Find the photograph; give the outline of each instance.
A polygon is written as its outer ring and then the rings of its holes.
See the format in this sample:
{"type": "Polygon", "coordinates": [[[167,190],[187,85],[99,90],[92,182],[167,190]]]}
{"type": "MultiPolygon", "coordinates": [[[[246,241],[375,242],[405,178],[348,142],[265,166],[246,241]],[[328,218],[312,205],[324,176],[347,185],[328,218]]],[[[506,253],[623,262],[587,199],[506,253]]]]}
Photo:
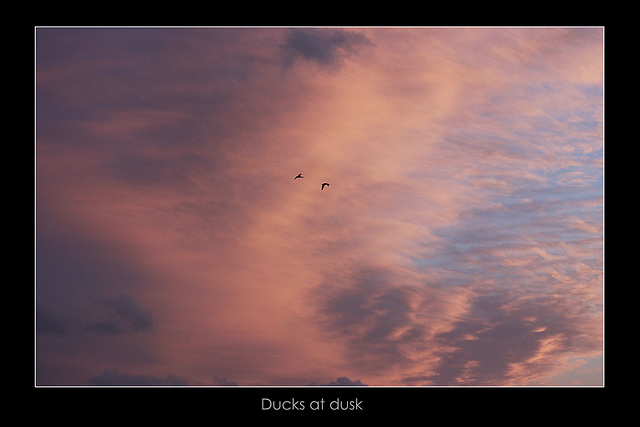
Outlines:
{"type": "Polygon", "coordinates": [[[34,215],[33,356],[34,388],[201,388],[257,390],[250,404],[257,412],[359,412],[367,409],[366,389],[516,388],[604,388],[604,26],[405,26],[34,26],[34,215]],[[315,391],[314,397],[269,393],[270,389],[315,391]]]}

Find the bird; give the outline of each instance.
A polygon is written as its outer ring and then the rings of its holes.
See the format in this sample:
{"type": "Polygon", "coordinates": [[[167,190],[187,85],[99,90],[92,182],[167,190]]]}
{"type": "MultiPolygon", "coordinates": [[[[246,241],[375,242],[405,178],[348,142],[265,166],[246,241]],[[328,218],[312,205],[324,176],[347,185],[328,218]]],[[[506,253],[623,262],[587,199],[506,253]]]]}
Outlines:
{"type": "Polygon", "coordinates": [[[323,183],[322,184],[321,190],[324,190],[324,187],[327,186],[327,187],[331,185],[330,184],[325,182],[323,183]]]}
{"type": "Polygon", "coordinates": [[[294,180],[300,178],[304,178],[300,172],[294,179],[294,180]]]}

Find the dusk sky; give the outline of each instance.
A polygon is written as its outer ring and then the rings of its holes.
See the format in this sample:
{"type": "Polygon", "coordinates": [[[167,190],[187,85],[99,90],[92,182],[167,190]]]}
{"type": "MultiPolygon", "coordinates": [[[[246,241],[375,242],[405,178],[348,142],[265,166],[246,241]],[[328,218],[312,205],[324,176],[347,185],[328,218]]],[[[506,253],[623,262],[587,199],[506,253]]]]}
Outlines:
{"type": "Polygon", "coordinates": [[[464,386],[603,385],[603,28],[35,28],[36,89],[35,192],[35,363],[36,385],[274,385],[464,386]]]}

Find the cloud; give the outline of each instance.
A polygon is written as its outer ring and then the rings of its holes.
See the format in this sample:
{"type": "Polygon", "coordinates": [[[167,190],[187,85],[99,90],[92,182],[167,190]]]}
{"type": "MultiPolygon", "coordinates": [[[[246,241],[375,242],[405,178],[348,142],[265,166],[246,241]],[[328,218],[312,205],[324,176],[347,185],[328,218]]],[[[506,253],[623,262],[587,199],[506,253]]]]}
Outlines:
{"type": "Polygon", "coordinates": [[[210,168],[211,164],[205,159],[195,154],[185,154],[177,158],[172,157],[150,156],[132,156],[114,159],[111,163],[111,169],[115,176],[132,185],[143,187],[157,187],[174,188],[178,191],[187,191],[192,185],[192,177],[194,173],[200,172],[205,168],[210,168]]]}
{"type": "Polygon", "coordinates": [[[343,377],[339,377],[334,381],[332,381],[327,384],[319,384],[314,382],[308,385],[315,386],[366,386],[368,385],[361,382],[363,381],[357,380],[352,380],[345,376],[341,376],[343,377]]]}
{"type": "Polygon", "coordinates": [[[350,386],[364,386],[367,384],[363,384],[360,380],[358,380],[353,381],[347,377],[338,377],[336,381],[332,381],[329,385],[350,386]]]}
{"type": "Polygon", "coordinates": [[[150,311],[145,311],[141,309],[133,298],[124,294],[122,294],[117,297],[102,298],[96,302],[100,305],[106,307],[110,319],[106,321],[102,321],[92,322],[88,327],[89,330],[109,334],[120,334],[128,331],[135,332],[152,332],[154,329],[153,317],[150,311]]]}
{"type": "Polygon", "coordinates": [[[87,326],[87,330],[109,335],[116,335],[124,333],[126,330],[123,325],[116,321],[111,322],[93,322],[87,326]]]}
{"type": "Polygon", "coordinates": [[[532,301],[528,298],[518,298],[514,301],[505,294],[495,293],[491,295],[480,295],[474,299],[471,308],[460,321],[456,322],[451,330],[437,335],[434,340],[435,344],[451,351],[438,353],[439,365],[433,370],[435,374],[405,379],[409,383],[444,385],[489,385],[528,384],[536,379],[553,376],[573,354],[596,355],[601,344],[596,335],[586,338],[592,330],[599,327],[597,321],[589,321],[588,325],[579,324],[572,315],[564,315],[564,309],[572,309],[549,298],[538,298],[532,301]],[[586,339],[582,342],[576,341],[577,335],[586,339]]]}
{"type": "Polygon", "coordinates": [[[213,380],[213,381],[212,385],[225,386],[236,386],[239,385],[235,382],[229,380],[225,377],[219,377],[215,376],[213,380]]]}
{"type": "Polygon", "coordinates": [[[290,66],[298,59],[303,59],[317,64],[324,67],[334,67],[341,64],[343,60],[352,54],[357,52],[360,47],[371,45],[371,41],[363,34],[356,32],[339,29],[292,29],[287,32],[287,37],[284,43],[283,48],[285,59],[285,65],[290,66]]]}
{"type": "Polygon", "coordinates": [[[170,374],[165,377],[160,377],[142,374],[132,374],[115,370],[105,369],[103,373],[100,375],[95,376],[90,379],[90,384],[97,386],[188,386],[188,381],[184,378],[171,374],[170,374]]]}
{"type": "Polygon", "coordinates": [[[61,335],[67,333],[68,329],[64,324],[62,320],[56,315],[48,310],[39,305],[38,305],[36,309],[36,332],[40,334],[61,335]]]}
{"type": "Polygon", "coordinates": [[[478,320],[463,321],[456,324],[453,330],[438,336],[437,340],[450,346],[457,347],[454,351],[447,353],[442,359],[436,375],[429,379],[432,384],[471,384],[488,385],[501,383],[506,384],[510,383],[509,372],[509,365],[528,359],[540,348],[540,337],[533,332],[538,328],[532,322],[528,322],[517,316],[502,316],[500,309],[500,304],[492,299],[478,298],[474,303],[474,310],[485,310],[492,313],[496,319],[492,321],[485,318],[478,320]]]}
{"type": "Polygon", "coordinates": [[[333,338],[344,342],[345,359],[349,361],[348,365],[364,376],[396,375],[400,372],[420,366],[425,369],[432,364],[435,348],[431,341],[439,332],[448,330],[454,325],[457,317],[467,311],[468,298],[464,289],[455,290],[439,289],[401,268],[389,266],[385,267],[370,267],[328,280],[316,289],[321,303],[318,310],[327,334],[333,338]]]}

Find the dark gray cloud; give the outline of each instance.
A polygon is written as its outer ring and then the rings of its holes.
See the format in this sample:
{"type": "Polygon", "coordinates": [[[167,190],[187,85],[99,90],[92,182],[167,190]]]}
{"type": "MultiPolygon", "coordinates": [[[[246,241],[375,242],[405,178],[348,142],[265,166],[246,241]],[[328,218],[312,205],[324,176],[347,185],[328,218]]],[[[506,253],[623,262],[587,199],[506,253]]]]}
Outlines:
{"type": "Polygon", "coordinates": [[[221,377],[215,376],[213,380],[213,385],[222,386],[235,386],[239,385],[235,382],[231,381],[225,377],[221,377]]]}
{"type": "Polygon", "coordinates": [[[447,351],[437,352],[439,363],[433,374],[402,379],[405,383],[445,385],[496,385],[523,381],[517,376],[542,372],[560,363],[569,352],[591,351],[598,346],[597,340],[580,332],[580,328],[566,309],[552,298],[519,301],[511,300],[507,293],[496,293],[481,295],[475,298],[470,309],[461,320],[455,323],[451,330],[436,335],[433,342],[437,347],[448,348],[447,351]],[[544,353],[545,362],[534,359],[544,353]],[[552,348],[545,348],[545,343],[553,342],[552,348]],[[525,368],[514,369],[519,366],[525,368]]]}
{"type": "Polygon", "coordinates": [[[460,322],[453,331],[438,336],[438,342],[443,345],[455,345],[458,349],[445,355],[435,375],[428,379],[435,384],[449,385],[461,383],[465,384],[488,385],[494,384],[497,380],[504,381],[509,379],[509,364],[525,361],[539,349],[541,337],[535,335],[535,325],[529,323],[518,317],[512,316],[497,324],[489,326],[475,322],[460,322]]]}
{"type": "Polygon", "coordinates": [[[407,347],[415,349],[420,347],[425,333],[425,326],[415,322],[412,315],[417,306],[416,301],[424,299],[424,295],[414,287],[406,284],[390,269],[365,268],[346,279],[346,283],[325,283],[321,288],[324,294],[320,312],[326,320],[326,327],[333,333],[347,340],[351,358],[356,366],[375,372],[408,362],[404,352],[407,347]]]}
{"type": "Polygon", "coordinates": [[[144,313],[137,305],[135,301],[126,301],[127,297],[115,298],[95,304],[106,293],[131,292],[146,280],[127,260],[129,252],[116,245],[103,245],[81,233],[69,233],[62,224],[54,225],[46,205],[42,203],[39,208],[37,243],[36,289],[38,302],[36,306],[36,332],[41,335],[57,335],[66,334],[66,340],[78,340],[76,333],[78,327],[94,332],[113,335],[132,330],[151,330],[153,321],[150,313],[144,313]]]}
{"type": "Polygon", "coordinates": [[[338,378],[334,381],[327,383],[321,383],[313,382],[307,385],[314,386],[366,386],[368,385],[363,383],[359,380],[351,380],[349,377],[343,376],[338,378]]]}
{"type": "Polygon", "coordinates": [[[87,327],[90,330],[108,334],[120,334],[128,331],[137,332],[152,332],[154,329],[153,317],[151,312],[141,309],[136,301],[132,297],[122,294],[117,297],[100,299],[96,302],[106,308],[109,316],[108,320],[93,322],[87,327]]]}
{"type": "MultiPolygon", "coordinates": [[[[38,302],[50,310],[59,307],[67,307],[66,303],[78,300],[69,296],[89,295],[92,301],[106,289],[118,293],[120,289],[136,289],[138,284],[147,280],[131,262],[128,250],[119,245],[100,242],[84,233],[73,231],[68,222],[57,223],[55,211],[51,210],[49,204],[41,198],[37,206],[38,210],[36,241],[36,255],[37,259],[36,272],[37,292],[38,302]]],[[[82,304],[88,303],[83,300],[82,304]]]]}
{"type": "Polygon", "coordinates": [[[56,315],[48,310],[40,306],[36,306],[36,332],[40,334],[55,335],[62,335],[67,333],[67,328],[64,324],[62,320],[56,315]]]}
{"type": "Polygon", "coordinates": [[[95,376],[90,379],[90,384],[97,386],[184,386],[188,385],[188,381],[184,378],[171,374],[170,374],[165,377],[160,377],[149,375],[132,374],[125,372],[120,372],[117,370],[113,370],[105,369],[101,375],[95,376]]]}
{"type": "Polygon", "coordinates": [[[359,379],[354,381],[347,377],[338,377],[336,381],[332,381],[329,385],[334,386],[366,386],[366,384],[362,383],[359,379]]]}
{"type": "Polygon", "coordinates": [[[345,58],[354,53],[361,47],[372,44],[371,42],[364,34],[340,29],[291,29],[288,33],[284,46],[285,60],[285,65],[289,66],[293,64],[296,60],[301,59],[313,62],[323,66],[333,66],[340,65],[345,58]]]}

